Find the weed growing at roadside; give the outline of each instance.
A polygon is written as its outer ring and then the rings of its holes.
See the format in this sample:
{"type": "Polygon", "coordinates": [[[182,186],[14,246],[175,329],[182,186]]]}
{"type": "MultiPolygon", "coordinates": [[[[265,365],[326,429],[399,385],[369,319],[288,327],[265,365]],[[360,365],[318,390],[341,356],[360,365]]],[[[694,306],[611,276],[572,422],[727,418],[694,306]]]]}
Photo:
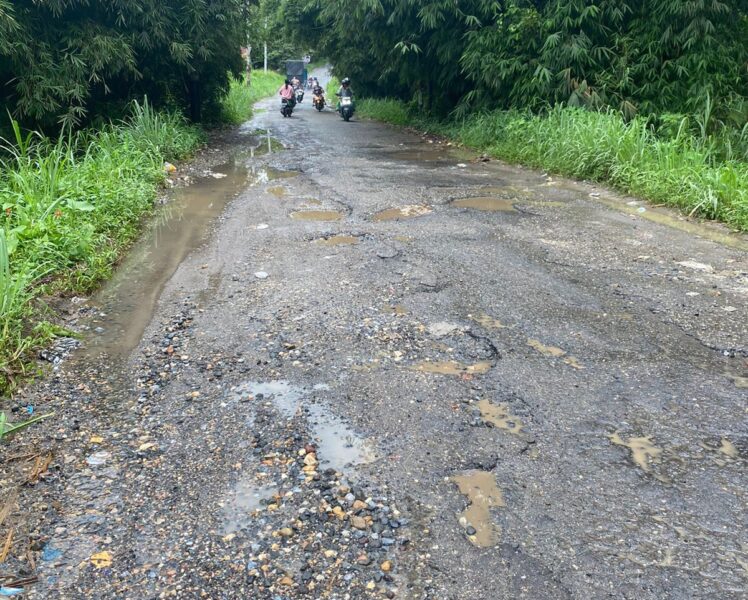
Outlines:
{"type": "Polygon", "coordinates": [[[143,215],[152,208],[158,185],[164,178],[163,162],[185,157],[201,143],[203,136],[200,130],[188,125],[178,114],[155,112],[147,102],[132,104],[131,115],[121,122],[98,131],[62,134],[55,142],[34,134],[23,136],[17,123],[13,123],[14,140],[3,140],[0,154],[0,390],[8,390],[17,374],[23,373],[23,359],[31,349],[48,342],[55,328],[40,324],[41,308],[35,301],[43,292],[88,292],[111,273],[111,268],[123,250],[137,235],[143,215]]]}
{"type": "Polygon", "coordinates": [[[251,118],[254,103],[263,98],[275,94],[284,81],[284,77],[274,72],[265,73],[260,71],[253,71],[250,78],[250,84],[246,85],[246,79],[231,77],[229,90],[222,102],[222,120],[228,123],[240,124],[251,118]]]}

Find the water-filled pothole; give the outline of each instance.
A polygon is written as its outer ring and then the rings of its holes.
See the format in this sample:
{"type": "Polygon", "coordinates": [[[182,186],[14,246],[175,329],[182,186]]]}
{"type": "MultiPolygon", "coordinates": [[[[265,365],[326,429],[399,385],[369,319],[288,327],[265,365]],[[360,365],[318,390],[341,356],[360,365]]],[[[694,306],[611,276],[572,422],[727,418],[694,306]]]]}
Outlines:
{"type": "Polygon", "coordinates": [[[295,220],[316,221],[330,222],[334,221],[338,221],[343,218],[343,214],[339,211],[327,210],[307,210],[305,211],[298,211],[291,213],[290,217],[295,220]]]}
{"type": "Polygon", "coordinates": [[[493,508],[506,506],[501,491],[498,487],[493,473],[486,471],[470,471],[463,474],[453,476],[451,480],[458,486],[460,492],[467,497],[469,504],[459,517],[459,522],[465,531],[470,542],[479,547],[490,547],[495,545],[499,542],[500,528],[492,522],[490,511],[493,508]]]}
{"type": "Polygon", "coordinates": [[[487,399],[483,399],[478,402],[478,407],[481,413],[481,416],[484,422],[489,423],[498,428],[518,435],[521,431],[523,426],[521,420],[517,417],[511,414],[508,404],[493,404],[487,399]]]}
{"type": "Polygon", "coordinates": [[[456,361],[422,361],[410,367],[412,370],[432,374],[455,375],[479,375],[487,373],[493,365],[490,361],[483,361],[472,364],[466,364],[456,361]]]}
{"type": "Polygon", "coordinates": [[[485,196],[463,198],[452,201],[451,205],[456,207],[473,209],[481,211],[494,212],[517,212],[513,204],[517,201],[499,197],[485,196]]]}
{"type": "Polygon", "coordinates": [[[635,437],[624,440],[618,431],[608,436],[611,443],[628,448],[631,453],[631,458],[636,465],[646,472],[650,472],[650,461],[656,461],[662,456],[662,449],[655,446],[652,442],[651,436],[635,437]]]}
{"type": "Polygon", "coordinates": [[[407,205],[405,206],[392,208],[381,211],[375,214],[372,218],[373,222],[378,222],[398,220],[413,218],[425,215],[431,213],[432,209],[430,207],[423,205],[407,205]]]}
{"type": "Polygon", "coordinates": [[[352,245],[359,243],[359,238],[349,235],[344,235],[334,235],[326,238],[322,238],[315,240],[317,244],[318,243],[327,246],[352,245]]]}
{"type": "Polygon", "coordinates": [[[255,481],[242,479],[237,482],[228,499],[223,506],[223,530],[224,534],[234,533],[250,525],[254,517],[254,513],[266,507],[277,493],[279,488],[272,486],[263,486],[255,481]]]}

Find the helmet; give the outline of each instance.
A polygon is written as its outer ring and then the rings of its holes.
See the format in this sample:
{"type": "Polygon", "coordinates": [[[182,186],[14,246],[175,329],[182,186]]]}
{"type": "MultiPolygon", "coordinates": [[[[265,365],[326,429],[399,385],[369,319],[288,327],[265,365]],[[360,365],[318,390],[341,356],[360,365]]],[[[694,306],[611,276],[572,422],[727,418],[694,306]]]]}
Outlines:
{"type": "Polygon", "coordinates": [[[290,83],[289,79],[285,79],[285,85],[290,85],[290,83]]]}
{"type": "Polygon", "coordinates": [[[341,85],[349,85],[350,83],[350,79],[347,77],[343,79],[341,83],[343,84],[341,85]]]}

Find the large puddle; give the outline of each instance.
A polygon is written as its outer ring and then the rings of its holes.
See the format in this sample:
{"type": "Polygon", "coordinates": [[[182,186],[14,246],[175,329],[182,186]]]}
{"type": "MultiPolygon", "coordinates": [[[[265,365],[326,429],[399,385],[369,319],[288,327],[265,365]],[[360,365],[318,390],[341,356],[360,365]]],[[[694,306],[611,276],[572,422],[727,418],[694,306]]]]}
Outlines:
{"type": "Polygon", "coordinates": [[[97,317],[90,324],[96,334],[90,336],[86,353],[104,352],[110,355],[120,355],[128,353],[137,345],[153,313],[157,301],[164,286],[187,255],[205,241],[210,223],[220,215],[230,200],[243,190],[247,183],[248,170],[233,163],[214,168],[212,175],[200,179],[190,186],[173,190],[173,201],[162,208],[105,287],[94,298],[92,302],[104,316],[97,317]]]}
{"type": "Polygon", "coordinates": [[[322,469],[331,468],[343,472],[352,467],[371,462],[376,458],[373,448],[369,442],[357,433],[342,419],[333,413],[330,406],[324,402],[306,401],[309,396],[326,392],[328,387],[320,384],[311,389],[293,385],[285,381],[271,381],[269,382],[250,382],[241,386],[235,393],[242,395],[251,394],[257,401],[270,401],[284,417],[290,419],[302,413],[305,417],[317,448],[317,458],[322,469]]]}
{"type": "Polygon", "coordinates": [[[498,488],[493,472],[484,471],[470,471],[463,474],[452,476],[452,480],[458,487],[461,493],[466,496],[469,504],[459,517],[459,522],[465,531],[469,540],[476,546],[485,548],[494,546],[499,542],[500,530],[491,519],[490,508],[505,507],[502,491],[498,488]]]}

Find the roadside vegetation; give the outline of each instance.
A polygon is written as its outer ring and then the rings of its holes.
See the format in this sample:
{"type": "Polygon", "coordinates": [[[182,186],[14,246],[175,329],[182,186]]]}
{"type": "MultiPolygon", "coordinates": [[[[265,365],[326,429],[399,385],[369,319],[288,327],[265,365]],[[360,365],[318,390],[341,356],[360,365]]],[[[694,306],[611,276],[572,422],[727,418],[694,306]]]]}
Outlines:
{"type": "Polygon", "coordinates": [[[227,123],[240,124],[251,118],[253,104],[264,97],[274,95],[284,82],[284,77],[276,72],[269,71],[265,73],[259,69],[251,73],[251,85],[247,85],[245,77],[231,77],[228,91],[221,103],[222,120],[227,123]]]}
{"type": "Polygon", "coordinates": [[[329,57],[337,77],[351,76],[360,116],[380,119],[400,126],[409,124],[447,135],[494,156],[539,167],[570,176],[608,182],[620,190],[681,208],[686,213],[721,220],[736,228],[747,231],[748,123],[748,7],[744,1],[684,2],[677,0],[580,0],[544,1],[510,0],[501,3],[479,0],[456,3],[436,0],[414,3],[407,0],[363,0],[354,6],[346,0],[283,0],[287,32],[329,57]]]}

